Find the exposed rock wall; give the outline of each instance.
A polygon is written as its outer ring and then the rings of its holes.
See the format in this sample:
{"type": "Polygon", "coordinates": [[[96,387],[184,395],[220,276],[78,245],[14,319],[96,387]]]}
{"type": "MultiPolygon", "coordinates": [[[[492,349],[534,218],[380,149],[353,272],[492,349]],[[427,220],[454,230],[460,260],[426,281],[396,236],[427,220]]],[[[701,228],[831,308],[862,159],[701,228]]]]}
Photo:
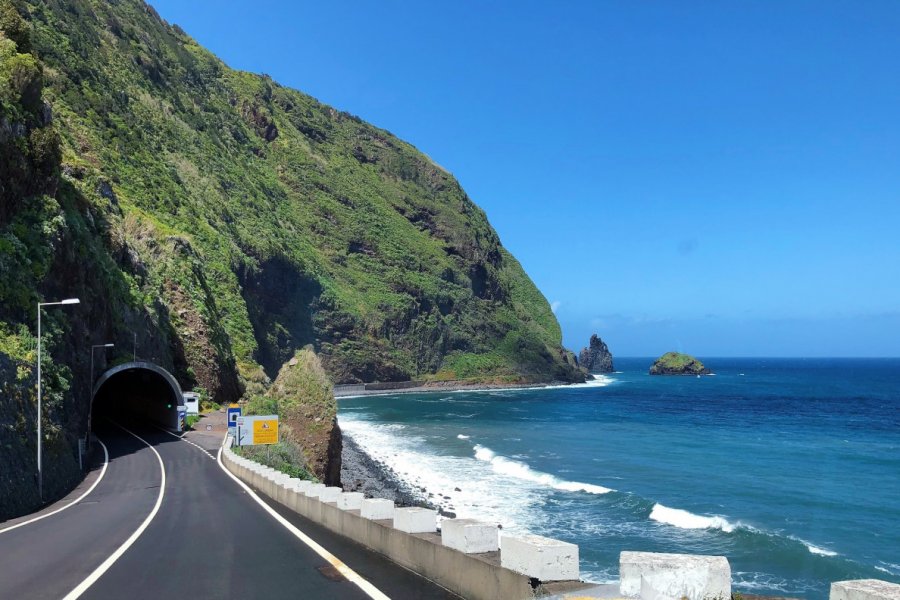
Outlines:
{"type": "Polygon", "coordinates": [[[590,339],[589,346],[581,350],[579,357],[579,365],[591,373],[608,373],[614,371],[613,361],[613,357],[606,344],[594,333],[590,339]]]}

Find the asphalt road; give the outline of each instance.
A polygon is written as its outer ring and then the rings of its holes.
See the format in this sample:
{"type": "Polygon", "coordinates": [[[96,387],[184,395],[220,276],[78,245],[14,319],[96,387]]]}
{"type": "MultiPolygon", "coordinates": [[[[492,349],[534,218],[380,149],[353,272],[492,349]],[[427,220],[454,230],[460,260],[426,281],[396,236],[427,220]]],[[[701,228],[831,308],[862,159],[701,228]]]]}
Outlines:
{"type": "MultiPolygon", "coordinates": [[[[139,600],[145,598],[254,598],[355,599],[372,598],[360,586],[344,578],[325,560],[274,519],[222,470],[212,450],[208,451],[152,427],[130,424],[129,429],[149,443],[153,449],[124,431],[109,425],[96,433],[110,451],[108,471],[95,489],[77,504],[41,520],[5,531],[9,524],[0,524],[0,598],[61,598],[77,589],[83,598],[139,600]],[[152,519],[126,550],[120,549],[152,514],[152,519]],[[121,554],[97,577],[97,569],[119,550],[121,554]],[[158,512],[154,512],[165,470],[165,485],[158,512]],[[95,580],[84,583],[94,573],[95,580]]],[[[457,597],[409,571],[276,505],[276,510],[384,594],[393,599],[448,599],[457,597]]]]}

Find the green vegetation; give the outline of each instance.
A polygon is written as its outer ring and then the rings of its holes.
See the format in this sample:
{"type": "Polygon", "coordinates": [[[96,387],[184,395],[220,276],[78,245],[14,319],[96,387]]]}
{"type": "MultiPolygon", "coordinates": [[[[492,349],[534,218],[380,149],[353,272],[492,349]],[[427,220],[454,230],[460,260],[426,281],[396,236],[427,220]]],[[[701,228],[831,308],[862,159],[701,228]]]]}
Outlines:
{"type": "Polygon", "coordinates": [[[318,482],[319,480],[303,466],[304,462],[304,457],[295,444],[284,442],[265,446],[247,446],[234,448],[235,453],[261,464],[271,467],[292,477],[318,482]]]}
{"type": "Polygon", "coordinates": [[[200,421],[200,415],[187,415],[185,419],[185,425],[186,429],[193,429],[196,424],[200,421]]]}
{"type": "Polygon", "coordinates": [[[562,352],[559,327],[546,300],[501,243],[484,215],[452,176],[421,152],[383,130],[260,75],[233,71],[141,0],[0,0],[0,386],[0,446],[16,447],[15,458],[0,478],[1,506],[29,505],[35,501],[33,450],[20,442],[34,429],[33,356],[36,302],[77,295],[83,304],[45,313],[45,449],[58,460],[46,476],[51,497],[77,477],[72,450],[88,425],[90,344],[115,342],[109,361],[121,362],[134,353],[169,368],[186,390],[197,386],[209,392],[203,407],[226,404],[246,394],[254,402],[294,352],[310,343],[335,382],[443,379],[522,381],[577,380],[582,377],[562,352]]]}
{"type": "Polygon", "coordinates": [[[674,352],[668,352],[655,361],[648,372],[652,375],[699,375],[708,374],[711,372],[701,362],[692,356],[685,354],[674,352]]]}
{"type": "MultiPolygon", "coordinates": [[[[271,378],[296,348],[312,342],[337,381],[408,379],[443,372],[455,377],[578,378],[559,357],[560,331],[545,299],[503,247],[484,216],[451,176],[424,155],[388,133],[264,77],[231,70],[181,31],[162,22],[148,5],[132,0],[115,3],[66,2],[22,2],[19,9],[31,20],[33,44],[50,73],[46,94],[62,134],[64,171],[135,264],[121,265],[137,302],[161,298],[168,307],[175,335],[200,338],[184,345],[186,363],[208,363],[198,377],[235,363],[244,377],[261,364],[271,378]]],[[[21,67],[23,89],[39,74],[41,66],[30,58],[21,67]]],[[[21,36],[22,24],[10,27],[21,36]]]]}

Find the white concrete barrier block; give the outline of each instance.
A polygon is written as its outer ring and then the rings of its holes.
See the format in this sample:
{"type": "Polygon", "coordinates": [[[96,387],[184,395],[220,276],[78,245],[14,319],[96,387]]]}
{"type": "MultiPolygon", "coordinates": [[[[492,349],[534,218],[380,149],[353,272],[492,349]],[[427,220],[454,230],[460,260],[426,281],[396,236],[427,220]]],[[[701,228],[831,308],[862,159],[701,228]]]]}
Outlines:
{"type": "Polygon", "coordinates": [[[309,497],[315,498],[319,498],[322,493],[326,487],[323,483],[313,483],[304,490],[304,493],[309,497]]]}
{"type": "Polygon", "coordinates": [[[364,498],[364,494],[360,492],[344,492],[338,497],[337,504],[339,509],[346,510],[360,510],[362,501],[364,498]]]}
{"type": "Polygon", "coordinates": [[[307,480],[298,479],[294,486],[294,490],[300,493],[305,493],[314,483],[313,481],[307,480]]]}
{"type": "Polygon", "coordinates": [[[435,510],[417,507],[406,507],[402,508],[395,508],[393,516],[393,527],[398,530],[408,533],[427,533],[436,532],[436,528],[437,511],[435,510]]]}
{"type": "Polygon", "coordinates": [[[900,584],[873,579],[854,580],[835,582],[831,584],[830,595],[830,600],[900,600],[900,584]]]}
{"type": "Polygon", "coordinates": [[[332,503],[336,503],[338,499],[343,492],[342,488],[334,486],[336,487],[325,487],[321,492],[319,496],[320,501],[325,502],[332,503]]]}
{"type": "Polygon", "coordinates": [[[543,581],[579,580],[579,551],[577,545],[550,538],[533,535],[509,536],[504,535],[501,540],[501,566],[543,581]]]}
{"type": "Polygon", "coordinates": [[[441,525],[442,545],[466,553],[480,553],[496,551],[499,549],[499,527],[495,524],[486,523],[468,519],[445,519],[441,525]]]}
{"type": "Polygon", "coordinates": [[[394,515],[395,506],[393,501],[386,499],[376,498],[370,499],[363,499],[360,508],[360,513],[363,518],[374,520],[380,520],[393,519],[394,515]]]}
{"type": "Polygon", "coordinates": [[[700,600],[719,597],[727,599],[731,597],[731,576],[730,565],[725,557],[715,556],[639,552],[626,552],[620,553],[620,593],[625,596],[634,597],[660,598],[667,597],[700,600]]]}

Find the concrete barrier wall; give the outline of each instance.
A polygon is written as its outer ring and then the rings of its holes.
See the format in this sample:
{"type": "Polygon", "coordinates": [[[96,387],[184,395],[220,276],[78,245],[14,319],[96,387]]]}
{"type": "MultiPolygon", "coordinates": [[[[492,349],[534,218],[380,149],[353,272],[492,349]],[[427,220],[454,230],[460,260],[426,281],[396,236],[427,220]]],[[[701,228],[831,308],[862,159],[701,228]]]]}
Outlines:
{"type": "Polygon", "coordinates": [[[731,576],[730,565],[724,556],[710,556],[626,551],[620,554],[620,592],[625,597],[638,597],[648,600],[658,598],[687,598],[688,600],[725,599],[731,598],[731,576]]]}
{"type": "Polygon", "coordinates": [[[855,580],[836,582],[832,583],[830,591],[830,600],[900,600],[900,584],[891,583],[879,580],[869,579],[864,580],[855,580]]]}
{"type": "Polygon", "coordinates": [[[407,533],[394,528],[392,519],[376,520],[364,518],[358,509],[340,509],[337,504],[343,500],[345,504],[356,505],[358,497],[335,496],[334,502],[324,502],[318,497],[306,494],[322,493],[324,486],[306,485],[298,492],[298,482],[271,469],[236,456],[229,448],[223,451],[223,463],[237,477],[284,506],[340,535],[347,537],[465,598],[476,600],[524,600],[534,598],[534,593],[529,576],[500,566],[499,552],[469,554],[443,545],[434,518],[429,533],[407,533]]]}

